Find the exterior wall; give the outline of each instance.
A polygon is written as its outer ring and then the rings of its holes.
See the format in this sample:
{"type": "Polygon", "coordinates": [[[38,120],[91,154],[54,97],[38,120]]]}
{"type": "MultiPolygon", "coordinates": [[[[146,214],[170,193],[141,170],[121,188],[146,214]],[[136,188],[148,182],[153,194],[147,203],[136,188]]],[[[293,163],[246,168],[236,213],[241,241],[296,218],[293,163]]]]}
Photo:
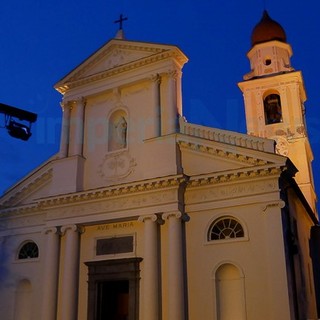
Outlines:
{"type": "Polygon", "coordinates": [[[32,231],[25,228],[23,229],[11,229],[11,234],[0,236],[1,246],[1,264],[0,271],[1,269],[0,301],[1,319],[6,320],[24,320],[40,319],[42,296],[41,292],[43,287],[42,276],[42,272],[44,264],[44,254],[42,236],[40,231],[32,231]],[[38,245],[39,251],[39,258],[18,260],[18,256],[19,248],[26,240],[33,241],[38,245]],[[29,285],[24,287],[24,283],[29,285]]]}
{"type": "Polygon", "coordinates": [[[297,298],[299,302],[298,312],[300,317],[307,317],[307,319],[317,319],[316,308],[316,297],[314,285],[314,281],[312,263],[310,256],[310,248],[309,244],[310,238],[310,232],[313,222],[302,203],[300,199],[296,197],[293,189],[288,189],[289,208],[291,215],[291,226],[293,242],[290,244],[294,247],[295,253],[292,258],[293,258],[295,277],[295,283],[297,291],[297,298]]]}
{"type": "Polygon", "coordinates": [[[155,116],[153,90],[154,83],[145,81],[128,87],[121,91],[121,96],[115,96],[113,92],[107,93],[92,99],[88,99],[86,107],[85,124],[85,133],[84,156],[86,159],[84,169],[84,189],[90,189],[98,187],[111,185],[121,181],[121,183],[153,178],[156,171],[159,176],[176,174],[177,170],[175,150],[175,139],[168,137],[160,138],[144,143],[146,139],[157,138],[152,131],[154,124],[152,122],[155,116]],[[128,124],[127,131],[127,145],[125,148],[113,151],[108,151],[108,121],[111,114],[117,110],[123,110],[127,115],[127,120],[128,124]]]}
{"type": "MultiPolygon", "coordinates": [[[[220,265],[227,263],[232,264],[238,269],[244,283],[243,301],[245,302],[245,314],[242,319],[263,319],[291,319],[289,305],[287,286],[281,215],[279,199],[279,194],[271,189],[263,195],[259,191],[258,182],[247,182],[247,186],[235,185],[223,185],[219,187],[193,190],[187,199],[193,199],[198,196],[203,202],[197,204],[193,203],[187,210],[190,220],[186,225],[187,245],[187,258],[189,313],[190,319],[219,319],[216,301],[216,279],[215,274],[220,265]],[[245,231],[245,237],[236,239],[208,241],[207,236],[210,225],[217,218],[223,216],[231,216],[238,220],[243,226],[245,231]],[[228,194],[228,190],[234,192],[232,196],[224,200],[205,199],[210,193],[219,196],[228,194]],[[245,196],[238,191],[244,188],[251,189],[251,197],[245,196]],[[233,203],[233,199],[237,199],[237,203],[233,203]],[[272,198],[275,202],[272,205],[272,198]]],[[[277,182],[270,180],[264,184],[272,185],[276,188],[277,182]]]]}

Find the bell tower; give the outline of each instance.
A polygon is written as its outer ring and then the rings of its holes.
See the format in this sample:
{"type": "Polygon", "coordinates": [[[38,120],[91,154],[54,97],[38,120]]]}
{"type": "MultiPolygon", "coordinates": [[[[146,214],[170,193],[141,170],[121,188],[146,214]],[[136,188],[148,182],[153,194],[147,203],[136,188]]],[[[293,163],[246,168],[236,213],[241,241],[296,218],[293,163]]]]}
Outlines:
{"type": "Polygon", "coordinates": [[[247,54],[252,70],[243,77],[244,81],[238,84],[243,93],[244,99],[246,118],[247,134],[276,140],[276,153],[289,157],[298,169],[295,179],[312,209],[315,210],[316,195],[314,189],[313,177],[311,164],[313,156],[308,137],[305,119],[305,112],[304,103],[307,99],[301,71],[294,71],[289,60],[293,53],[291,47],[287,42],[285,31],[280,24],[275,21],[264,11],[262,18],[254,28],[251,37],[251,48],[247,54]]]}

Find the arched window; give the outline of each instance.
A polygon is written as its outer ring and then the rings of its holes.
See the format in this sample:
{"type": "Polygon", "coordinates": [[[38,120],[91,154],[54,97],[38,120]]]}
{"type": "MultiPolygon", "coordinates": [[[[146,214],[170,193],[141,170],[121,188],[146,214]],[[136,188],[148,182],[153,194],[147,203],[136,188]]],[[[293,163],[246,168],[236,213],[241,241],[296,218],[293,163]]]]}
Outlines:
{"type": "Polygon", "coordinates": [[[216,304],[217,318],[219,320],[245,320],[246,318],[245,296],[244,287],[244,278],[239,269],[234,265],[230,263],[225,263],[218,267],[215,273],[216,304]]]}
{"type": "Polygon", "coordinates": [[[29,280],[25,279],[19,282],[16,290],[15,299],[15,303],[14,320],[28,320],[32,318],[31,316],[32,310],[32,286],[29,280]]]}
{"type": "Polygon", "coordinates": [[[282,112],[280,95],[275,93],[271,93],[264,98],[264,105],[265,123],[266,125],[271,124],[278,123],[282,122],[282,112]]]}
{"type": "Polygon", "coordinates": [[[227,216],[224,216],[214,221],[211,225],[209,229],[208,236],[208,241],[216,240],[229,239],[239,238],[244,237],[244,230],[242,226],[239,221],[238,221],[232,217],[227,216]]]}
{"type": "Polygon", "coordinates": [[[128,125],[127,121],[127,117],[126,113],[122,110],[118,110],[114,112],[110,116],[109,120],[108,137],[108,151],[113,151],[126,148],[127,146],[127,129],[128,125]]]}
{"type": "Polygon", "coordinates": [[[39,256],[39,249],[36,243],[32,241],[27,241],[29,242],[24,243],[20,249],[18,254],[18,258],[19,260],[24,259],[38,258],[39,256]]]}

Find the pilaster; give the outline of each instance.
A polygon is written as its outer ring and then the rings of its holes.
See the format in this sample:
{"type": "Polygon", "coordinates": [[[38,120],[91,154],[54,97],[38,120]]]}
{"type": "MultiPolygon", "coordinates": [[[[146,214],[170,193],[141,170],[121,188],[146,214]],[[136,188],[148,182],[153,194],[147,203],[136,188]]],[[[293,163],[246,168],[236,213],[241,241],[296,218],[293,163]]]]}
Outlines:
{"type": "Polygon", "coordinates": [[[160,94],[160,90],[161,78],[159,74],[156,74],[151,76],[152,86],[152,90],[154,106],[154,121],[151,136],[150,138],[157,137],[161,136],[161,107],[160,94]]]}
{"type": "Polygon", "coordinates": [[[143,262],[144,266],[143,279],[144,291],[143,314],[143,319],[148,320],[159,320],[160,311],[159,308],[160,295],[159,276],[159,265],[160,261],[159,257],[158,234],[158,225],[161,221],[157,215],[153,214],[154,215],[147,215],[139,217],[139,221],[144,222],[144,258],[143,262]]]}
{"type": "Polygon", "coordinates": [[[61,134],[60,147],[60,158],[68,157],[69,140],[70,127],[70,123],[71,105],[67,102],[62,102],[61,105],[63,113],[62,124],[61,134]]]}
{"type": "Polygon", "coordinates": [[[184,296],[185,292],[184,283],[185,279],[183,263],[183,254],[184,248],[182,238],[182,222],[187,220],[187,216],[183,215],[180,211],[165,213],[162,216],[163,220],[168,220],[168,278],[168,320],[185,320],[185,301],[184,296]]]}
{"type": "Polygon", "coordinates": [[[86,100],[82,97],[72,101],[71,100],[72,108],[71,126],[72,132],[71,139],[69,145],[70,143],[69,152],[70,156],[78,155],[82,156],[83,142],[84,119],[84,109],[86,104],[86,100]]]}
{"type": "Polygon", "coordinates": [[[57,312],[57,297],[58,283],[59,261],[59,252],[60,236],[58,228],[54,227],[52,228],[47,228],[42,232],[46,239],[45,254],[45,260],[43,284],[43,294],[42,307],[41,320],[55,320],[57,312]]]}
{"type": "Polygon", "coordinates": [[[77,319],[78,288],[79,259],[79,251],[80,235],[83,231],[83,229],[76,225],[66,225],[61,228],[61,232],[65,239],[65,256],[63,268],[61,310],[61,320],[73,320],[77,319]]]}

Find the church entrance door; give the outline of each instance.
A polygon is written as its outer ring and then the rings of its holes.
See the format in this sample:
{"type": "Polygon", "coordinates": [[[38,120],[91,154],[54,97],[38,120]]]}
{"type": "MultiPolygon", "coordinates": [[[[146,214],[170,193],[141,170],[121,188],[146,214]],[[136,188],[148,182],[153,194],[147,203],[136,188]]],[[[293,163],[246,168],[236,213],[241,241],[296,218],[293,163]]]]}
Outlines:
{"type": "Polygon", "coordinates": [[[121,259],[89,262],[85,263],[88,267],[88,320],[139,320],[139,291],[140,267],[141,258],[129,258],[127,259],[121,259]]]}
{"type": "Polygon", "coordinates": [[[106,319],[113,320],[129,320],[129,280],[120,280],[118,281],[104,281],[98,284],[97,310],[98,315],[96,320],[102,320],[106,319]]]}

